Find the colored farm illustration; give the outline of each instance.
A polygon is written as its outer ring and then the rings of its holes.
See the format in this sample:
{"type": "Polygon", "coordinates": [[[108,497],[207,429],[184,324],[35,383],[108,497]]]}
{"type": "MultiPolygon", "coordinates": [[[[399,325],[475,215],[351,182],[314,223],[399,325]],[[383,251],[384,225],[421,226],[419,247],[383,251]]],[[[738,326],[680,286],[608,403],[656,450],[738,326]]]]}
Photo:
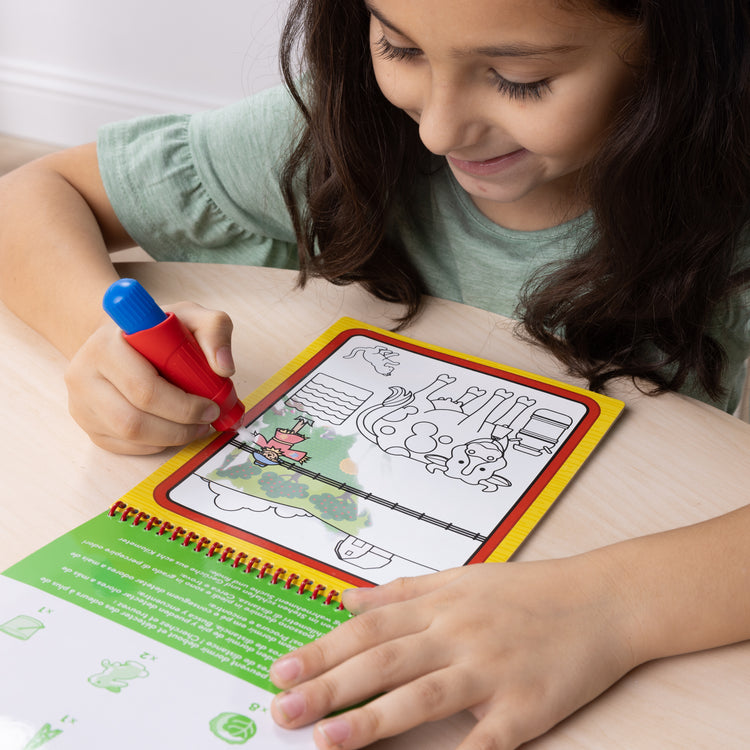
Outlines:
{"type": "Polygon", "coordinates": [[[302,464],[310,458],[305,451],[298,450],[296,446],[307,438],[301,432],[302,427],[306,425],[312,425],[311,421],[302,417],[297,419],[295,424],[291,429],[283,428],[276,428],[273,437],[268,439],[262,434],[256,434],[255,443],[259,450],[254,454],[256,463],[263,465],[277,464],[281,456],[302,464]]]}
{"type": "Polygon", "coordinates": [[[338,351],[309,368],[203,466],[189,489],[174,501],[262,538],[281,540],[281,544],[344,569],[410,574],[441,569],[440,550],[449,546],[459,565],[489,538],[496,526],[541,474],[582,418],[586,409],[548,391],[452,363],[356,336],[338,351]]]}
{"type": "Polygon", "coordinates": [[[356,468],[349,457],[349,450],[354,442],[354,437],[337,435],[327,425],[315,426],[312,419],[296,416],[290,407],[282,404],[263,416],[263,426],[246,428],[232,443],[233,448],[225,454],[223,462],[204,478],[209,482],[209,489],[215,496],[214,505],[225,511],[250,511],[254,513],[270,513],[280,518],[314,517],[340,531],[354,535],[370,522],[367,508],[361,508],[351,490],[358,491],[353,485],[356,468]],[[316,466],[325,473],[303,469],[309,455],[295,447],[304,442],[317,446],[316,466]]]}

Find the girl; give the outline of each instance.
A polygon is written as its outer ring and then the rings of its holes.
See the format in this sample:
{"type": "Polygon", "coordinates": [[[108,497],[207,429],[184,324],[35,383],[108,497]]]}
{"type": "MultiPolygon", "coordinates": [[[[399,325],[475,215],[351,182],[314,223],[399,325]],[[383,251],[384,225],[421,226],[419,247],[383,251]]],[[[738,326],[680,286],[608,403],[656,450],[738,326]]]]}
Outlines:
{"type": "MultiPolygon", "coordinates": [[[[299,266],[302,280],[317,273],[337,283],[360,282],[379,297],[404,303],[404,321],[416,314],[423,291],[521,318],[527,331],[598,388],[614,377],[633,376],[655,391],[679,389],[730,410],[736,402],[741,365],[750,350],[749,251],[746,235],[750,165],[750,10],[742,0],[469,0],[296,0],[284,32],[282,61],[291,98],[280,88],[217,113],[141,120],[104,128],[96,145],[63,152],[19,171],[3,182],[0,289],[7,304],[72,358],[67,375],[71,412],[98,444],[115,451],[150,452],[203,435],[216,415],[214,404],[167,385],[102,319],[99,301],[116,276],[106,252],[136,241],[158,258],[299,266]],[[291,60],[300,40],[305,73],[297,79],[291,60]]],[[[554,562],[475,566],[347,594],[344,602],[358,617],[273,665],[272,678],[284,690],[273,703],[274,716],[283,726],[299,726],[380,693],[377,699],[317,724],[318,747],[354,748],[467,707],[480,720],[460,748],[512,748],[550,728],[641,662],[750,638],[750,506],[702,525],[635,540],[554,562]]],[[[179,314],[193,329],[218,373],[231,375],[230,323],[225,316],[184,303],[179,314]]]]}

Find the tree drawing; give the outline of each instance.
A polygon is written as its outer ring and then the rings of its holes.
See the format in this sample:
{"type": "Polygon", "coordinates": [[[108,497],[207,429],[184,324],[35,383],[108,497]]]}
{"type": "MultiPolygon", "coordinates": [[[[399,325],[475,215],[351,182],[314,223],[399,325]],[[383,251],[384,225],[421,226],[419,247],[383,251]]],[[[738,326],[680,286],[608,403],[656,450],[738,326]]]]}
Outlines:
{"type": "MultiPolygon", "coordinates": [[[[371,525],[369,510],[360,511],[357,497],[347,491],[332,494],[331,487],[360,488],[350,470],[354,464],[348,453],[355,441],[354,435],[339,435],[329,426],[316,427],[312,424],[305,427],[306,444],[314,445],[314,472],[309,464],[303,469],[290,460],[280,459],[278,464],[264,465],[255,454],[256,445],[246,437],[242,443],[232,442],[236,447],[226,454],[219,468],[209,473],[205,478],[240,491],[244,494],[304,510],[328,525],[355,537],[363,527],[371,525]]],[[[277,404],[248,428],[252,433],[270,435],[277,429],[294,423],[300,414],[285,405],[277,404]]]]}

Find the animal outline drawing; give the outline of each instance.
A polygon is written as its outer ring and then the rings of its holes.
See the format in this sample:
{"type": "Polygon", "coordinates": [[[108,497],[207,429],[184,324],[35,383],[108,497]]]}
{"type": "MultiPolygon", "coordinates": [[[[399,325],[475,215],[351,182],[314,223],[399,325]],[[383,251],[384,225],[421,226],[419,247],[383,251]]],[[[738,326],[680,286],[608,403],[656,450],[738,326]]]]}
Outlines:
{"type": "Polygon", "coordinates": [[[443,472],[445,476],[481,486],[487,493],[510,485],[510,481],[498,473],[507,466],[505,454],[511,439],[512,425],[536,401],[523,395],[514,399],[514,393],[504,388],[498,388],[492,393],[470,386],[457,398],[450,397],[442,390],[456,381],[455,377],[441,373],[428,385],[417,391],[410,391],[398,386],[391,387],[384,400],[361,411],[357,417],[357,427],[360,433],[389,455],[402,456],[425,463],[429,472],[443,472]]]}
{"type": "Polygon", "coordinates": [[[379,346],[361,346],[353,348],[343,359],[353,359],[359,354],[363,360],[370,364],[375,371],[379,374],[387,376],[391,375],[393,371],[400,363],[394,360],[398,359],[399,354],[386,346],[381,345],[379,346]]]}

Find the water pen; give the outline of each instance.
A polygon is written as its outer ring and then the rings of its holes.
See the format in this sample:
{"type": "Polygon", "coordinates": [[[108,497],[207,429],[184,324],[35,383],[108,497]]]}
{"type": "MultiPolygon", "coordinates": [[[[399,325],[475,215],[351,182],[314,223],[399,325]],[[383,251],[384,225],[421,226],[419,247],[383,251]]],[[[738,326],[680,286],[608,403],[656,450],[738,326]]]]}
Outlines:
{"type": "Polygon", "coordinates": [[[211,425],[218,431],[237,429],[245,412],[244,406],[237,396],[233,383],[229,378],[220,376],[213,371],[193,335],[177,317],[174,313],[165,313],[157,304],[140,283],[133,279],[120,279],[109,287],[104,296],[103,305],[105,311],[122,330],[124,339],[156,368],[164,378],[187,392],[211,399],[220,407],[220,415],[211,425]]]}

